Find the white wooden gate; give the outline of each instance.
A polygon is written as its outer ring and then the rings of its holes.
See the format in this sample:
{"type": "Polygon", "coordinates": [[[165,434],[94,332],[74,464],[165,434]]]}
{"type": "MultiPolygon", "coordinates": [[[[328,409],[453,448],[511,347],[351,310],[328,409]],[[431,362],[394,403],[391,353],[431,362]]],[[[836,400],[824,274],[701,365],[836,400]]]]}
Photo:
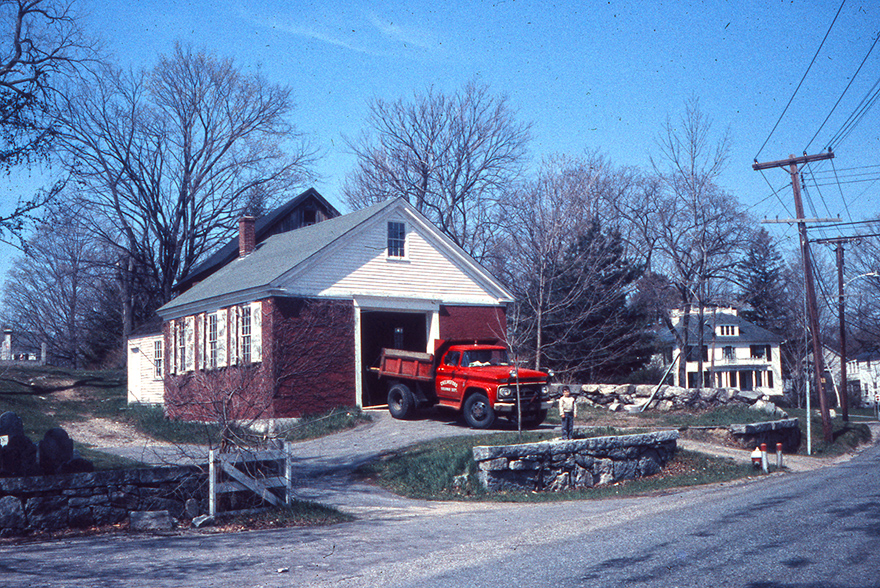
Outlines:
{"type": "MultiPolygon", "coordinates": [[[[266,503],[278,507],[292,502],[292,464],[286,442],[281,450],[241,451],[222,453],[213,449],[209,453],[209,515],[213,517],[218,514],[219,496],[236,492],[249,492],[259,497],[266,503]],[[266,468],[276,470],[274,475],[262,475],[266,468]]],[[[241,514],[265,509],[259,508],[230,511],[224,511],[228,513],[241,514]]]]}

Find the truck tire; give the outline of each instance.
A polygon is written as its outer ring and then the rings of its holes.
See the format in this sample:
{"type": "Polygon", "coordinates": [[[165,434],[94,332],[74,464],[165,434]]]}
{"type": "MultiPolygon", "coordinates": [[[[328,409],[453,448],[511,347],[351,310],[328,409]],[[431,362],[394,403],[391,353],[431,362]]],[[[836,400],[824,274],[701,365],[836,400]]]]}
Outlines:
{"type": "Polygon", "coordinates": [[[463,407],[463,412],[465,420],[470,427],[476,429],[486,429],[492,426],[495,420],[495,413],[486,395],[480,393],[476,393],[469,396],[465,401],[463,407]]]}
{"type": "Polygon", "coordinates": [[[414,414],[415,402],[412,392],[406,384],[402,383],[395,383],[389,389],[387,398],[389,411],[393,418],[400,419],[408,419],[414,414]]]}

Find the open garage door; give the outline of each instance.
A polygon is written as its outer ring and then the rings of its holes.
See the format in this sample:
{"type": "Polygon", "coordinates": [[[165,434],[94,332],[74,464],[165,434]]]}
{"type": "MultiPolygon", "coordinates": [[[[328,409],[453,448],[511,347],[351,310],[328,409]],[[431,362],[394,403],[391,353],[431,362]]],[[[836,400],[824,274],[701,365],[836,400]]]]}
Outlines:
{"type": "Polygon", "coordinates": [[[386,391],[384,385],[380,384],[376,375],[368,369],[377,365],[383,348],[393,348],[421,352],[425,352],[427,347],[428,327],[428,316],[423,312],[401,312],[360,310],[361,338],[361,364],[363,368],[363,392],[362,401],[364,406],[373,406],[386,404],[386,391]]]}

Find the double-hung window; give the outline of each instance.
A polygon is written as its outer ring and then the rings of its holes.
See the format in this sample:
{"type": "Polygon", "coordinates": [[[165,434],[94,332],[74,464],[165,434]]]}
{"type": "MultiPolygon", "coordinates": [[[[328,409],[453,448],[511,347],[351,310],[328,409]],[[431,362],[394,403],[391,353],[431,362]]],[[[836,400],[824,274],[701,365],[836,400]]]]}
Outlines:
{"type": "Polygon", "coordinates": [[[251,308],[248,304],[241,308],[240,321],[240,358],[243,364],[250,364],[252,359],[251,346],[251,335],[252,331],[251,316],[251,308]]]}
{"type": "Polygon", "coordinates": [[[217,359],[218,349],[217,314],[215,313],[208,315],[207,342],[207,352],[208,358],[207,364],[209,369],[216,369],[218,364],[217,359]]]}
{"type": "Polygon", "coordinates": [[[396,258],[400,259],[405,258],[405,238],[406,232],[405,227],[405,223],[402,222],[388,221],[387,244],[387,256],[390,258],[396,258]]]}
{"type": "Polygon", "coordinates": [[[153,351],[154,359],[154,375],[155,379],[163,379],[163,346],[161,340],[156,340],[158,341],[154,341],[154,347],[153,351]]]}

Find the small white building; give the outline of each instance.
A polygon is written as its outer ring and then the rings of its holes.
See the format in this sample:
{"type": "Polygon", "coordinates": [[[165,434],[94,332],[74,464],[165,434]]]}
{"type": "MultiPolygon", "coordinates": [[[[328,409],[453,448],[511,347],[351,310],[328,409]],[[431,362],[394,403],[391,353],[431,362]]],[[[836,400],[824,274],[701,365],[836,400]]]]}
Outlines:
{"type": "Polygon", "coordinates": [[[164,342],[162,332],[155,333],[135,336],[128,339],[127,377],[128,385],[128,391],[127,395],[129,404],[163,404],[164,386],[163,361],[164,357],[164,342]]]}
{"type": "Polygon", "coordinates": [[[859,354],[854,358],[847,361],[847,378],[852,399],[854,389],[858,389],[858,395],[863,406],[874,406],[880,403],[880,353],[875,352],[859,354]]]}
{"type": "MultiPolygon", "coordinates": [[[[739,316],[737,309],[712,307],[704,308],[702,349],[699,348],[699,313],[692,310],[689,320],[688,348],[682,351],[677,337],[666,331],[660,336],[666,347],[665,357],[667,365],[680,355],[681,360],[686,362],[687,382],[678,381],[678,368],[672,370],[676,380],[675,384],[686,388],[705,387],[734,388],[743,391],[754,391],[772,397],[782,398],[783,387],[780,349],[781,338],[739,316]],[[698,376],[700,354],[702,355],[703,371],[702,378],[698,376]]],[[[683,310],[674,310],[671,317],[673,326],[679,332],[682,328],[683,310]]]]}

